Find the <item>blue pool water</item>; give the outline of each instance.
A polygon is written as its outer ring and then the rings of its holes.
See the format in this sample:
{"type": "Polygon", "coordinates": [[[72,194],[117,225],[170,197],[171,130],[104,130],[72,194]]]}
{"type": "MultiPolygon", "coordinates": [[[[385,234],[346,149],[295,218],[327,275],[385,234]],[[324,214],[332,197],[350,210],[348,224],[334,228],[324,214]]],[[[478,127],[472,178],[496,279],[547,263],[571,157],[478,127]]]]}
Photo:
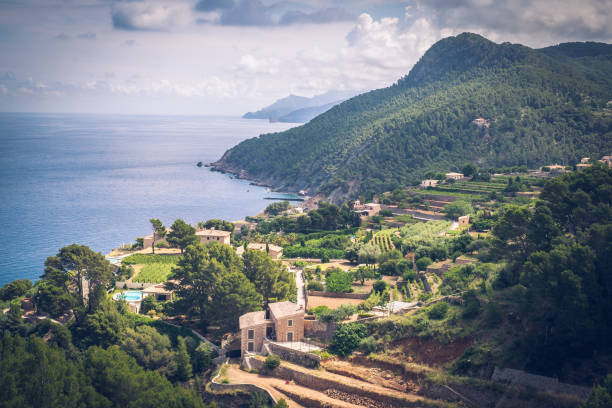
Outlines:
{"type": "Polygon", "coordinates": [[[125,291],[116,295],[116,298],[119,299],[129,301],[138,301],[142,300],[142,292],[140,291],[125,291]]]}
{"type": "Polygon", "coordinates": [[[264,197],[272,195],[264,189],[196,165],[199,160],[205,163],[218,160],[226,149],[245,139],[264,133],[284,130],[294,125],[257,120],[223,117],[16,114],[0,113],[0,285],[17,278],[37,279],[43,272],[45,259],[63,246],[73,243],[85,244],[97,251],[106,252],[123,243],[133,242],[135,238],[150,233],[149,218],[160,218],[167,226],[179,217],[190,223],[215,218],[234,220],[256,214],[268,204],[264,197]]]}

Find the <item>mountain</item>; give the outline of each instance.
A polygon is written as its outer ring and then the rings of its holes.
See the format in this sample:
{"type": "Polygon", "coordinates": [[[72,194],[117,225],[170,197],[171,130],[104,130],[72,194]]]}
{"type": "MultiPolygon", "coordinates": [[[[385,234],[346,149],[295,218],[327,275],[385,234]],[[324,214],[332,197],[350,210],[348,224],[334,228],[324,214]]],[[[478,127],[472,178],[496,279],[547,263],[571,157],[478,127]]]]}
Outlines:
{"type": "Polygon", "coordinates": [[[355,91],[329,91],[329,92],[311,97],[311,98],[293,95],[288,96],[278,100],[271,105],[254,112],[249,112],[242,116],[247,119],[267,119],[271,121],[289,122],[296,123],[305,123],[339,103],[359,93],[355,91]]]}
{"type": "Polygon", "coordinates": [[[266,134],[245,141],[227,151],[213,167],[287,191],[307,190],[310,194],[323,193],[333,200],[389,190],[416,181],[429,170],[444,171],[458,170],[469,161],[484,167],[526,165],[532,167],[551,163],[574,164],[582,157],[597,157],[612,152],[612,45],[597,43],[568,43],[538,50],[517,44],[497,44],[475,34],[464,33],[438,41],[429,49],[407,75],[389,87],[362,94],[335,106],[304,125],[280,133],[266,134]],[[485,118],[487,126],[473,124],[475,118],[485,118]]]}

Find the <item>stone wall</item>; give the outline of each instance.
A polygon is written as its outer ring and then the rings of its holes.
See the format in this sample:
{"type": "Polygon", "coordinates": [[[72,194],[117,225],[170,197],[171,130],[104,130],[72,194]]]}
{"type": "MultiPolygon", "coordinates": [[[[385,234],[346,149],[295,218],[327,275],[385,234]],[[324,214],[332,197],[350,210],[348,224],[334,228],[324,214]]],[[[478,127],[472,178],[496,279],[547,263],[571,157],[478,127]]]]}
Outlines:
{"type": "Polygon", "coordinates": [[[281,357],[281,359],[288,361],[307,367],[314,367],[318,366],[322,358],[318,355],[289,348],[276,343],[267,341],[265,348],[267,348],[271,354],[275,354],[281,357]]]}
{"type": "Polygon", "coordinates": [[[265,392],[273,403],[277,402],[268,390],[257,386],[253,384],[225,384],[217,382],[219,378],[219,373],[208,385],[208,390],[214,393],[236,393],[240,392],[244,393],[251,394],[258,392],[265,392]]]}
{"type": "MultiPolygon", "coordinates": [[[[273,376],[289,381],[293,381],[297,384],[316,390],[323,391],[330,389],[334,389],[348,393],[371,398],[384,403],[390,407],[401,407],[422,406],[422,401],[411,402],[404,398],[396,397],[392,395],[382,395],[377,392],[357,386],[332,380],[324,377],[297,370],[282,364],[273,371],[273,376]]],[[[251,358],[250,363],[252,367],[260,370],[264,368],[264,361],[255,358],[251,358]]]]}
{"type": "Polygon", "coordinates": [[[368,293],[339,293],[323,291],[314,291],[308,290],[307,293],[310,296],[314,296],[327,297],[336,298],[357,299],[367,299],[370,294],[368,293]]]}
{"type": "Polygon", "coordinates": [[[317,320],[304,320],[304,335],[307,337],[314,337],[319,338],[325,341],[330,341],[334,334],[336,330],[338,325],[336,322],[332,322],[328,323],[317,320]]]}
{"type": "Polygon", "coordinates": [[[150,287],[156,285],[155,283],[142,283],[132,282],[119,281],[115,282],[115,287],[119,289],[127,288],[128,289],[142,289],[150,287]]]}
{"type": "Polygon", "coordinates": [[[500,369],[496,366],[490,380],[498,382],[503,382],[531,387],[540,390],[552,392],[556,394],[567,394],[577,396],[581,398],[587,398],[591,390],[590,388],[569,384],[559,382],[556,378],[542,376],[528,373],[522,370],[510,369],[500,369]]]}

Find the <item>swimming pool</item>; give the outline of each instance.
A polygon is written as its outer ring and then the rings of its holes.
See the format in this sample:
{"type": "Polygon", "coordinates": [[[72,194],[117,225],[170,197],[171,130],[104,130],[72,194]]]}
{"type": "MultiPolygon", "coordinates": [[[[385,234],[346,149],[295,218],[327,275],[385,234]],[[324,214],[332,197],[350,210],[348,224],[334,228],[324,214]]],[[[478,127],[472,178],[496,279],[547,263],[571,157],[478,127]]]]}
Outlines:
{"type": "Polygon", "coordinates": [[[119,300],[134,301],[141,301],[142,299],[142,292],[140,291],[129,290],[117,294],[115,295],[115,299],[119,300]]]}

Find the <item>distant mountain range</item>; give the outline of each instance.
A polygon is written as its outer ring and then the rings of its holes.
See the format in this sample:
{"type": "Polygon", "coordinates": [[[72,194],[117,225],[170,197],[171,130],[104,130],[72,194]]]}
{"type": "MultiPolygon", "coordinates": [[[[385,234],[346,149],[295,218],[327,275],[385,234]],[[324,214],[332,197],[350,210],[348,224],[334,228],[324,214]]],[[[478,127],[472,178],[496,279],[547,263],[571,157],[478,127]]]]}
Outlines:
{"type": "Polygon", "coordinates": [[[416,182],[429,170],[442,171],[458,170],[469,161],[484,167],[524,165],[531,167],[553,163],[574,164],[582,157],[599,157],[612,152],[612,45],[600,43],[567,43],[538,50],[517,44],[497,44],[475,34],[465,33],[441,40],[432,46],[406,76],[390,87],[361,94],[333,107],[304,125],[285,131],[246,140],[227,151],[213,167],[286,191],[306,190],[310,195],[321,193],[335,201],[364,194],[378,193],[416,182]]]}
{"type": "Polygon", "coordinates": [[[247,119],[267,119],[273,122],[305,123],[330,109],[334,106],[358,94],[358,91],[330,91],[323,94],[314,96],[310,98],[296,95],[290,95],[284,98],[278,100],[271,105],[254,112],[249,112],[242,116],[247,119]]]}

